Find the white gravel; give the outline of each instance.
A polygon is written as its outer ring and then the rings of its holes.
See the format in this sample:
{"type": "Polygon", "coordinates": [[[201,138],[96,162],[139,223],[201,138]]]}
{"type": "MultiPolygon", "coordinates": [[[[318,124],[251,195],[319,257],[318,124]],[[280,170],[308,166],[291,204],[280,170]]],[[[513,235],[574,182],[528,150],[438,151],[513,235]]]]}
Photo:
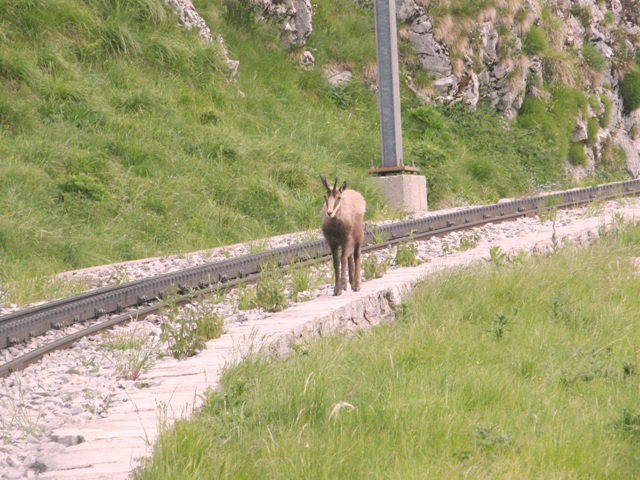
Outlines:
{"type": "MultiPolygon", "coordinates": [[[[71,348],[50,354],[41,361],[0,381],[0,480],[38,478],[39,470],[46,468],[40,459],[48,457],[74,443],[81,442],[81,438],[55,438],[50,433],[61,426],[108,415],[115,393],[145,387],[140,381],[124,378],[124,371],[131,375],[139,365],[150,366],[158,356],[170,354],[160,338],[163,317],[155,315],[117,327],[106,333],[82,339],[71,348]],[[133,340],[138,340],[138,347],[132,350],[117,350],[115,346],[133,340]],[[112,348],[104,348],[109,342],[112,348]]],[[[64,273],[64,278],[79,279],[96,288],[118,282],[134,280],[247,253],[320,238],[315,232],[282,236],[246,245],[239,245],[174,257],[149,259],[64,273]]],[[[461,245],[468,246],[481,240],[489,243],[506,238],[515,238],[549,228],[550,221],[544,222],[535,217],[484,226],[416,243],[417,256],[423,261],[457,252],[461,245]]],[[[216,315],[224,320],[225,330],[247,320],[266,317],[269,313],[259,309],[239,310],[238,305],[244,292],[235,290],[224,297],[212,297],[182,311],[182,318],[196,315],[216,315]]],[[[623,205],[636,199],[607,202],[598,208],[588,207],[557,212],[556,225],[568,225],[578,219],[617,211],[623,205]]],[[[15,346],[0,352],[0,361],[6,362],[55,338],[88,325],[76,325],[64,330],[51,332],[31,340],[28,344],[15,346]]],[[[320,287],[313,291],[303,292],[297,298],[301,300],[332,293],[330,266],[324,265],[313,274],[319,279],[320,287]]],[[[370,254],[389,261],[395,259],[395,247],[370,254]]],[[[14,305],[0,305],[0,316],[16,310],[14,305]]]]}

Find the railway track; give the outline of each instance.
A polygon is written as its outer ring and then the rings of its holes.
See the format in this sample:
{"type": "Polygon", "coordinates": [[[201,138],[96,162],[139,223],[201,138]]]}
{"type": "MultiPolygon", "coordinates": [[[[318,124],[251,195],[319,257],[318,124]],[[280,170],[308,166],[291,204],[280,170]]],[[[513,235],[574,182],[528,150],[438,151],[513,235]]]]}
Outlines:
{"type": "MultiPolygon", "coordinates": [[[[202,265],[115,286],[102,288],[73,297],[49,303],[0,317],[0,350],[51,330],[111,315],[115,315],[90,327],[50,343],[0,366],[0,377],[5,377],[57,349],[65,348],[84,336],[91,335],[134,318],[141,318],[162,308],[164,299],[171,294],[173,302],[185,303],[195,296],[259,278],[261,269],[274,262],[284,268],[297,263],[324,260],[331,256],[324,240],[320,239],[226,260],[202,265]]],[[[363,253],[412,239],[420,239],[487,224],[535,214],[546,208],[571,208],[596,201],[640,194],[640,179],[621,182],[530,197],[416,219],[391,223],[368,229],[363,253]]]]}

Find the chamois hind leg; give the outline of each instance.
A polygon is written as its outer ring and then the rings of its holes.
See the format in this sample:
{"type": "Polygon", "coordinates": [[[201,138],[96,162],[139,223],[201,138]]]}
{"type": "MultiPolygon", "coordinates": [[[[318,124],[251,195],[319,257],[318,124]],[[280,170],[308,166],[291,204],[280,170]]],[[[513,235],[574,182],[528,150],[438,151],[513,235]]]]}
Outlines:
{"type": "Polygon", "coordinates": [[[360,244],[357,244],[354,249],[353,258],[353,262],[355,265],[353,277],[351,281],[352,291],[360,291],[361,275],[361,262],[362,264],[361,248],[360,244]]]}
{"type": "Polygon", "coordinates": [[[351,286],[353,291],[355,291],[354,280],[355,267],[354,260],[354,255],[350,255],[348,259],[349,278],[349,282],[351,286]]]}
{"type": "Polygon", "coordinates": [[[331,248],[333,262],[335,283],[334,288],[334,295],[339,295],[342,293],[340,283],[341,279],[340,264],[340,259],[337,245],[329,247],[331,248]]]}

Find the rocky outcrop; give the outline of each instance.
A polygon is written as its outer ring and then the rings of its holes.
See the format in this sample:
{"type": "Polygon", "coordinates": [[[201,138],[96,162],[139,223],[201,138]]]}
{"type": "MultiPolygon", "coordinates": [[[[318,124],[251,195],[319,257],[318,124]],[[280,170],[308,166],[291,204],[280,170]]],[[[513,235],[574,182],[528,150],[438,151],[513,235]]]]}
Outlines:
{"type": "MultiPolygon", "coordinates": [[[[179,22],[184,28],[188,30],[196,28],[200,36],[204,41],[209,43],[214,41],[212,33],[204,20],[199,14],[190,0],[164,0],[167,4],[173,6],[179,17],[179,22]]],[[[230,58],[222,36],[217,36],[215,40],[220,47],[221,53],[224,57],[228,66],[232,76],[235,77],[239,66],[239,61],[230,58]]]]}
{"type": "Polygon", "coordinates": [[[312,32],[312,18],[313,14],[312,7],[310,0],[246,0],[250,3],[258,10],[259,17],[276,23],[279,27],[281,31],[281,35],[286,48],[295,52],[294,56],[303,67],[308,68],[314,65],[315,60],[313,56],[309,51],[305,49],[306,43],[312,32]]]}
{"type": "Polygon", "coordinates": [[[263,17],[275,20],[280,26],[286,44],[291,47],[304,47],[308,38],[312,32],[312,8],[309,0],[250,0],[255,4],[260,6],[263,17]]]}

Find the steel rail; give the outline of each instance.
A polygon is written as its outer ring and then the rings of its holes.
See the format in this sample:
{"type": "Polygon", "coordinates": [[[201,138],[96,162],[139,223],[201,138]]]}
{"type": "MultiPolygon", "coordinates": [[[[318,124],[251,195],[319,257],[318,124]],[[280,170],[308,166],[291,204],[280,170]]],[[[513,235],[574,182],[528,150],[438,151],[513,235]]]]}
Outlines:
{"type": "MultiPolygon", "coordinates": [[[[163,309],[169,303],[163,300],[159,300],[149,305],[134,311],[115,316],[86,328],[57,339],[18,357],[0,366],[0,378],[4,378],[12,373],[23,369],[42,358],[46,354],[69,347],[81,339],[133,320],[140,320],[163,309]]],[[[178,306],[191,302],[196,296],[201,296],[234,286],[241,283],[258,280],[260,275],[254,275],[241,279],[232,280],[223,285],[219,284],[211,286],[189,294],[171,298],[170,306],[178,306]]]]}
{"type": "MultiPolygon", "coordinates": [[[[103,288],[66,299],[56,301],[0,317],[0,350],[7,347],[44,333],[52,328],[62,328],[71,324],[97,318],[107,314],[119,313],[128,308],[144,305],[155,299],[162,299],[170,295],[185,295],[198,290],[227,287],[234,283],[258,276],[263,268],[270,264],[285,267],[302,262],[317,261],[330,257],[330,252],[323,239],[319,239],[214,263],[210,263],[115,286],[103,288]]],[[[506,201],[491,205],[465,209],[450,213],[439,214],[367,228],[365,252],[410,239],[440,235],[489,223],[503,221],[536,213],[542,209],[574,207],[596,201],[640,194],[640,180],[630,180],[585,188],[565,191],[506,201]]],[[[0,376],[9,370],[0,365],[0,376]]],[[[127,319],[132,316],[124,314],[123,318],[127,319]]]]}

